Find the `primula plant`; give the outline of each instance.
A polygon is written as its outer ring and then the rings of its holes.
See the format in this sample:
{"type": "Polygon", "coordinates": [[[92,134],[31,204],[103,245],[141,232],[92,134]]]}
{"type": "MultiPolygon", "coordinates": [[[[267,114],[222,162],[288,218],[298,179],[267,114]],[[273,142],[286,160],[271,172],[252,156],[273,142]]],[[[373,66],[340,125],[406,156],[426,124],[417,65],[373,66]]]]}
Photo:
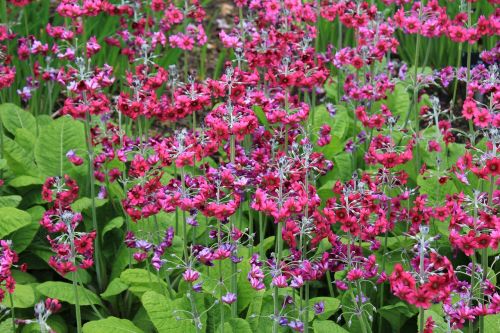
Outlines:
{"type": "Polygon", "coordinates": [[[500,4],[499,0],[422,1],[396,0],[235,0],[208,1],[134,0],[1,0],[0,15],[0,332],[85,333],[233,333],[343,333],[417,332],[422,333],[495,333],[500,331],[500,212],[500,4]]]}

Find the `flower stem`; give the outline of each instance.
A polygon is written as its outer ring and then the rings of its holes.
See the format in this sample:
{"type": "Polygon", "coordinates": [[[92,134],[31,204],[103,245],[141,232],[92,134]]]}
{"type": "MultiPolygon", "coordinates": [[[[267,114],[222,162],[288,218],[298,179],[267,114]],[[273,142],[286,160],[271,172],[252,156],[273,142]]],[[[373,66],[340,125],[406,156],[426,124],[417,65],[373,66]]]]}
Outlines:
{"type": "MultiPolygon", "coordinates": [[[[272,332],[277,333],[279,324],[280,307],[279,300],[279,290],[278,286],[274,286],[273,294],[274,302],[274,309],[273,328],[272,332]]],[[[277,241],[276,245],[277,249],[276,262],[276,270],[278,273],[280,266],[281,255],[282,249],[282,239],[281,235],[282,231],[282,223],[278,223],[277,233],[276,238],[277,236],[277,241]]]]}
{"type": "Polygon", "coordinates": [[[422,307],[420,307],[419,310],[419,331],[420,333],[424,333],[425,329],[425,309],[422,307]]]}
{"type": "Polygon", "coordinates": [[[16,331],[15,311],[14,303],[12,293],[9,292],[9,299],[11,304],[11,308],[10,310],[11,314],[12,326],[12,332],[15,333],[16,331]]]}
{"type": "Polygon", "coordinates": [[[93,161],[94,157],[94,153],[90,128],[90,114],[87,110],[85,121],[85,131],[88,154],[88,161],[89,165],[88,174],[90,182],[91,209],[92,221],[92,226],[96,233],[95,242],[95,259],[96,263],[95,265],[96,269],[97,281],[99,290],[103,292],[104,282],[104,275],[105,271],[102,269],[103,265],[101,254],[101,235],[100,231],[98,227],[96,209],[95,181],[94,172],[94,166],[93,161]]]}
{"type": "MultiPolygon", "coordinates": [[[[237,295],[237,264],[231,260],[231,292],[237,295]]],[[[233,166],[235,162],[235,141],[236,139],[233,133],[230,138],[230,161],[233,166]]],[[[233,318],[237,318],[238,314],[237,313],[237,306],[238,302],[237,300],[231,304],[231,313],[233,318]]],[[[235,214],[230,216],[230,235],[235,227],[234,220],[235,214]]],[[[232,251],[233,251],[232,255],[237,256],[237,247],[231,236],[232,251]]]]}

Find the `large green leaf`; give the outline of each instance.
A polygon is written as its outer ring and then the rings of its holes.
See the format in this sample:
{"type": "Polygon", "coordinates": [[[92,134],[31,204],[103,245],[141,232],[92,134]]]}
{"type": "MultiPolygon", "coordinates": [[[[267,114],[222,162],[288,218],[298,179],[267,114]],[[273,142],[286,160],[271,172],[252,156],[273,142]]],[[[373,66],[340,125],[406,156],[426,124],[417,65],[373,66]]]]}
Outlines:
{"type": "MultiPolygon", "coordinates": [[[[16,284],[14,292],[12,295],[13,303],[15,308],[32,308],[35,303],[35,294],[32,286],[28,285],[16,284]]],[[[9,296],[5,296],[1,304],[4,306],[11,308],[12,306],[9,296]]]]}
{"type": "Polygon", "coordinates": [[[152,290],[161,293],[167,290],[168,286],[164,281],[158,278],[158,276],[143,269],[127,269],[121,273],[120,278],[121,281],[129,286],[129,290],[139,297],[144,293],[152,290]]]}
{"type": "Polygon", "coordinates": [[[12,179],[9,183],[9,186],[11,186],[15,188],[19,188],[36,185],[41,185],[45,182],[43,180],[37,177],[35,177],[27,175],[22,175],[12,179]]]}
{"type": "Polygon", "coordinates": [[[263,303],[264,295],[265,292],[262,290],[256,293],[249,306],[247,313],[247,320],[250,324],[253,331],[257,330],[259,326],[260,315],[263,303]]]}
{"type": "Polygon", "coordinates": [[[83,327],[83,333],[142,333],[143,331],[132,323],[131,321],[114,317],[109,317],[104,319],[93,321],[86,323],[83,327]]]}
{"type": "Polygon", "coordinates": [[[16,252],[20,253],[26,249],[30,244],[34,238],[40,227],[40,223],[39,222],[44,214],[45,210],[42,206],[33,206],[27,210],[31,217],[31,223],[28,225],[13,232],[9,237],[13,242],[13,247],[16,252]]]}
{"type": "Polygon", "coordinates": [[[22,197],[17,195],[12,195],[8,196],[0,196],[0,207],[17,207],[20,203],[22,201],[22,197]]]}
{"type": "MultiPolygon", "coordinates": [[[[424,325],[425,323],[430,316],[434,322],[435,328],[434,332],[448,332],[448,326],[443,318],[439,314],[432,310],[425,310],[424,315],[424,325]]],[[[419,313],[418,327],[419,331],[422,331],[422,328],[420,326],[420,315],[419,313]]]]}
{"type": "Polygon", "coordinates": [[[500,314],[496,314],[494,315],[488,315],[484,317],[484,333],[497,333],[500,327],[500,314]]]}
{"type": "Polygon", "coordinates": [[[402,84],[396,84],[394,92],[389,94],[386,101],[386,104],[391,111],[395,116],[400,116],[400,121],[403,122],[410,106],[410,98],[409,94],[406,89],[402,84]]]}
{"type": "Polygon", "coordinates": [[[25,111],[16,105],[9,103],[5,103],[0,106],[0,117],[2,122],[5,129],[14,135],[18,128],[23,128],[35,133],[36,126],[36,122],[34,117],[29,112],[25,111]]]}
{"type": "Polygon", "coordinates": [[[15,141],[9,138],[4,137],[4,155],[7,162],[10,170],[17,176],[24,175],[37,176],[37,168],[33,160],[31,153],[26,151],[24,148],[15,141]]]}
{"type": "MultiPolygon", "coordinates": [[[[41,284],[37,286],[36,290],[41,294],[47,297],[54,298],[72,304],[76,303],[74,288],[72,284],[63,282],[48,281],[41,284]]],[[[101,302],[99,298],[96,294],[89,290],[81,286],[77,286],[79,302],[81,306],[82,305],[100,304],[101,302]]]]}
{"type": "Polygon", "coordinates": [[[415,315],[415,312],[411,311],[407,304],[401,302],[392,305],[388,305],[383,307],[378,310],[381,316],[389,322],[394,331],[399,331],[404,324],[407,320],[415,315]]]}
{"type": "Polygon", "coordinates": [[[446,195],[450,195],[456,193],[457,189],[453,181],[449,180],[444,183],[445,184],[440,184],[437,176],[425,176],[419,175],[417,178],[417,183],[420,187],[420,194],[427,194],[430,202],[435,203],[441,203],[445,199],[446,195]]]}
{"type": "Polygon", "coordinates": [[[124,291],[128,289],[128,285],[122,282],[120,278],[116,278],[111,281],[106,289],[101,295],[102,298],[109,298],[118,295],[124,291]]]}
{"type": "Polygon", "coordinates": [[[161,294],[153,291],[149,291],[144,293],[141,299],[142,303],[155,327],[159,333],[173,333],[180,332],[187,333],[196,332],[196,329],[192,321],[192,317],[185,311],[192,311],[188,301],[184,298],[174,300],[170,300],[161,294]]]}
{"type": "MultiPolygon", "coordinates": [[[[239,318],[233,318],[226,322],[224,324],[224,332],[227,333],[252,333],[252,330],[249,323],[243,319],[239,318]]],[[[216,331],[219,332],[221,331],[220,328],[216,331]]]]}
{"type": "Polygon", "coordinates": [[[71,173],[70,170],[82,170],[79,172],[85,172],[87,169],[82,166],[74,168],[70,161],[65,157],[69,150],[73,150],[80,154],[85,154],[86,149],[85,136],[85,132],[83,124],[68,117],[61,117],[47,126],[42,128],[38,139],[35,146],[35,159],[42,176],[52,176],[61,175],[61,173],[71,173]]]}
{"type": "Polygon", "coordinates": [[[15,231],[20,229],[30,224],[31,222],[31,216],[27,212],[11,207],[0,207],[0,238],[3,238],[8,235],[15,231]]]}
{"type": "Polygon", "coordinates": [[[320,320],[315,320],[313,323],[313,328],[315,333],[327,333],[325,332],[332,333],[347,333],[350,332],[346,330],[334,322],[332,321],[324,320],[326,321],[320,320]]]}
{"type": "MultiPolygon", "coordinates": [[[[335,313],[339,308],[340,304],[340,300],[337,299],[332,297],[317,297],[310,299],[310,304],[314,305],[314,304],[318,303],[323,302],[324,306],[324,312],[316,316],[318,317],[318,318],[323,320],[327,319],[335,313]]],[[[314,313],[312,310],[309,316],[310,320],[314,318],[314,313]]]]}

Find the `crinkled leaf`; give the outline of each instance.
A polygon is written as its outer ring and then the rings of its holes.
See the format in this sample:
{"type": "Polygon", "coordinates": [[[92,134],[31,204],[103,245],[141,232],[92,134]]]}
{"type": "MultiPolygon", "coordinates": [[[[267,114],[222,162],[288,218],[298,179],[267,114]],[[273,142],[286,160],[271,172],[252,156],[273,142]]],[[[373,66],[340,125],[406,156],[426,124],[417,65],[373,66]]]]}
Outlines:
{"type": "Polygon", "coordinates": [[[45,210],[42,206],[33,206],[27,210],[31,217],[31,223],[28,225],[13,232],[10,236],[10,238],[13,242],[13,247],[16,252],[20,253],[26,249],[30,244],[34,238],[40,227],[40,223],[39,222],[44,214],[45,210]]]}
{"type": "MultiPolygon", "coordinates": [[[[15,308],[32,308],[35,303],[35,294],[32,286],[28,285],[16,284],[14,291],[12,295],[13,303],[15,308]]],[[[4,306],[11,308],[12,306],[10,301],[10,297],[6,295],[3,300],[1,304],[4,306]]]]}
{"type": "Polygon", "coordinates": [[[17,128],[23,128],[28,130],[34,133],[36,128],[36,123],[35,119],[32,114],[24,110],[18,106],[14,104],[10,103],[5,103],[0,105],[0,117],[2,122],[5,129],[11,133],[15,134],[17,128]]]}
{"type": "MultiPolygon", "coordinates": [[[[324,311],[318,315],[317,316],[318,318],[323,320],[327,319],[335,313],[338,309],[340,305],[340,300],[337,299],[332,297],[314,297],[316,298],[311,298],[309,302],[310,302],[311,306],[315,306],[313,305],[317,303],[323,302],[324,306],[324,311]]],[[[312,310],[309,316],[310,319],[314,318],[314,313],[312,310]]]]}
{"type": "Polygon", "coordinates": [[[86,323],[83,327],[83,333],[142,333],[143,331],[132,323],[131,321],[114,317],[107,317],[107,318],[86,323]]]}
{"type": "Polygon", "coordinates": [[[346,330],[334,322],[333,321],[325,320],[315,320],[313,323],[313,328],[315,333],[348,333],[350,332],[346,330]]]}
{"type": "Polygon", "coordinates": [[[69,150],[73,150],[81,154],[86,151],[85,133],[83,124],[67,116],[64,116],[56,120],[49,125],[41,128],[39,137],[35,146],[35,159],[41,175],[46,177],[51,176],[61,175],[61,173],[68,173],[70,174],[87,172],[85,166],[74,167],[66,156],[69,150]]]}
{"type": "MultiPolygon", "coordinates": [[[[252,333],[252,330],[249,323],[243,319],[239,318],[231,318],[233,319],[229,319],[229,321],[224,323],[224,332],[231,333],[252,333]]],[[[221,331],[220,327],[217,331],[217,333],[221,331]]]]}
{"type": "Polygon", "coordinates": [[[37,177],[35,177],[27,175],[22,175],[12,179],[9,183],[9,186],[16,188],[20,188],[35,185],[41,185],[45,182],[43,180],[37,177]]]}
{"type": "Polygon", "coordinates": [[[496,314],[494,315],[488,315],[484,317],[484,333],[497,333],[500,327],[500,314],[496,314]]]}
{"type": "Polygon", "coordinates": [[[0,238],[3,238],[8,235],[15,231],[20,229],[30,224],[31,222],[31,218],[30,214],[24,211],[11,207],[0,207],[0,238]]]}
{"type": "MultiPolygon", "coordinates": [[[[41,284],[37,286],[36,290],[41,294],[47,297],[54,298],[74,305],[76,301],[73,284],[62,282],[49,281],[41,284]]],[[[101,304],[99,297],[91,291],[81,286],[77,286],[78,294],[79,301],[80,305],[101,304]]]]}
{"type": "Polygon", "coordinates": [[[16,142],[10,138],[4,137],[4,156],[7,161],[10,170],[16,175],[24,175],[37,176],[37,167],[34,162],[30,152],[28,152],[21,146],[16,142]]]}
{"type": "Polygon", "coordinates": [[[191,311],[191,307],[188,300],[185,298],[171,300],[159,293],[152,291],[146,291],[141,298],[142,303],[155,327],[159,333],[174,333],[178,332],[189,333],[196,332],[196,329],[192,321],[192,317],[188,315],[185,311],[191,311]]]}
{"type": "Polygon", "coordinates": [[[129,286],[129,290],[135,294],[140,297],[144,293],[148,291],[155,291],[160,293],[167,290],[167,284],[163,280],[159,280],[158,276],[143,269],[127,269],[121,273],[120,277],[121,281],[129,286]]]}
{"type": "Polygon", "coordinates": [[[103,229],[102,234],[102,238],[104,239],[105,234],[114,229],[119,228],[123,225],[124,221],[123,217],[119,216],[106,223],[106,224],[103,229]]]}
{"type": "Polygon", "coordinates": [[[106,289],[101,295],[102,298],[109,298],[118,295],[124,291],[128,289],[129,286],[121,281],[119,278],[116,278],[111,281],[106,289]]]}
{"type": "Polygon", "coordinates": [[[379,309],[378,311],[383,318],[390,324],[394,331],[400,330],[407,320],[416,314],[408,307],[408,305],[402,302],[397,303],[392,305],[387,305],[379,309]]]}
{"type": "Polygon", "coordinates": [[[14,207],[14,208],[18,206],[22,200],[22,197],[17,195],[11,195],[9,196],[0,196],[0,207],[14,207]]]}

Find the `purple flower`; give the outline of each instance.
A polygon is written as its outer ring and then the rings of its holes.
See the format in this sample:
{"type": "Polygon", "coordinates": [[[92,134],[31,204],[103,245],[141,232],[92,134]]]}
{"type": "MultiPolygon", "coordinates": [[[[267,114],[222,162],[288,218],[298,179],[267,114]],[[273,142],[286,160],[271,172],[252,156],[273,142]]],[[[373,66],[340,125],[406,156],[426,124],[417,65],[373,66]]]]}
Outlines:
{"type": "Polygon", "coordinates": [[[236,302],[237,299],[236,294],[229,292],[227,294],[221,297],[222,302],[226,303],[227,304],[231,304],[235,302],[236,302]]]}
{"type": "Polygon", "coordinates": [[[325,308],[324,305],[324,301],[319,301],[321,302],[315,303],[313,307],[316,315],[318,315],[324,312],[325,308]]]}
{"type": "Polygon", "coordinates": [[[303,332],[304,328],[304,324],[300,321],[296,320],[298,321],[291,321],[288,326],[294,331],[299,332],[303,332]]]}

